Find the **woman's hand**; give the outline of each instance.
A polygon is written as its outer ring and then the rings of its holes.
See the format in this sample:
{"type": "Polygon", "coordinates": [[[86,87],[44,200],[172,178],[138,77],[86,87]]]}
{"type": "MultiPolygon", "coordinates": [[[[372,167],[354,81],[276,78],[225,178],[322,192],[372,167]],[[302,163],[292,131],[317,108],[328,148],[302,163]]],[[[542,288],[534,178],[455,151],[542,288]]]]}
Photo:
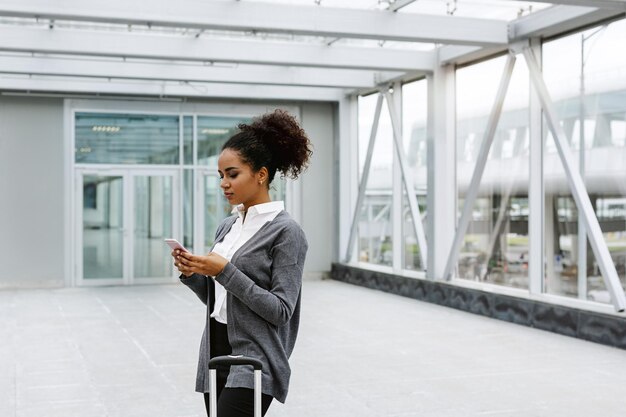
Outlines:
{"type": "Polygon", "coordinates": [[[176,250],[171,253],[175,260],[174,264],[183,275],[190,276],[194,273],[204,275],[215,276],[222,272],[222,271],[228,262],[227,259],[217,254],[212,252],[204,256],[196,255],[190,254],[192,253],[176,250]]]}

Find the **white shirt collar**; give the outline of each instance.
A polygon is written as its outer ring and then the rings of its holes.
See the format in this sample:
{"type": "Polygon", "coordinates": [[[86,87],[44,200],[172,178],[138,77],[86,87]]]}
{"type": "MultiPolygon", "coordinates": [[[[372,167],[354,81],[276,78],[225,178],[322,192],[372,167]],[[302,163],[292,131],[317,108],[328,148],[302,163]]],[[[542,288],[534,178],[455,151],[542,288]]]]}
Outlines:
{"type": "MultiPolygon", "coordinates": [[[[248,217],[254,216],[259,214],[263,214],[280,211],[284,210],[284,201],[272,201],[267,203],[258,204],[249,208],[248,213],[248,217]]],[[[232,209],[231,213],[240,215],[238,216],[242,218],[245,212],[243,204],[239,204],[232,209]]]]}

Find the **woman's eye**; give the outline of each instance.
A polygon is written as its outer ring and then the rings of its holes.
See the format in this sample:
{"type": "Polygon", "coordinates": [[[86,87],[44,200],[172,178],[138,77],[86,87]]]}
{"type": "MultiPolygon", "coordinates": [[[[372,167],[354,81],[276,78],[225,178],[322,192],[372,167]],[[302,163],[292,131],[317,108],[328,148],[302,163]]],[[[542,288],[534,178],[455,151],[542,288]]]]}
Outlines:
{"type": "Polygon", "coordinates": [[[236,178],[238,174],[233,174],[229,176],[231,177],[230,178],[234,179],[235,178],[236,178]]]}

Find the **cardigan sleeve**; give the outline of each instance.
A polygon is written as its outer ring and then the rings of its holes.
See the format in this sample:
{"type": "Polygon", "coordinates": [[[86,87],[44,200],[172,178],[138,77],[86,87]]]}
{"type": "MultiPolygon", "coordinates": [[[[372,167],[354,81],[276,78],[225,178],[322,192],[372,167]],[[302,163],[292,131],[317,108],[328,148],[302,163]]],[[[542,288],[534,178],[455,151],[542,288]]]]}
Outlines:
{"type": "Polygon", "coordinates": [[[179,277],[180,281],[194,292],[201,301],[206,305],[208,296],[208,285],[207,280],[210,279],[206,276],[194,273],[194,274],[186,278],[183,274],[179,277]]]}
{"type": "Polygon", "coordinates": [[[308,246],[305,236],[299,226],[284,229],[274,241],[273,246],[270,251],[272,257],[271,274],[271,287],[267,290],[257,285],[253,280],[231,263],[227,263],[224,270],[214,278],[228,291],[241,300],[253,311],[267,321],[276,326],[281,326],[285,324],[291,319],[300,295],[304,262],[308,246]]]}

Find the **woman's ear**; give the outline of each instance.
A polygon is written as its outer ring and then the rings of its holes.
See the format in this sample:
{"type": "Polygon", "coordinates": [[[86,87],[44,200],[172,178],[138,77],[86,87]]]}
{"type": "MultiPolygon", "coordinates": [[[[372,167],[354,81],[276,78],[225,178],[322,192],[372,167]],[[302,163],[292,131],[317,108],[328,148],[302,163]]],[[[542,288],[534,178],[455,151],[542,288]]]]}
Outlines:
{"type": "Polygon", "coordinates": [[[262,167],[257,173],[257,177],[259,185],[263,184],[267,185],[268,177],[268,171],[266,167],[262,167]]]}

